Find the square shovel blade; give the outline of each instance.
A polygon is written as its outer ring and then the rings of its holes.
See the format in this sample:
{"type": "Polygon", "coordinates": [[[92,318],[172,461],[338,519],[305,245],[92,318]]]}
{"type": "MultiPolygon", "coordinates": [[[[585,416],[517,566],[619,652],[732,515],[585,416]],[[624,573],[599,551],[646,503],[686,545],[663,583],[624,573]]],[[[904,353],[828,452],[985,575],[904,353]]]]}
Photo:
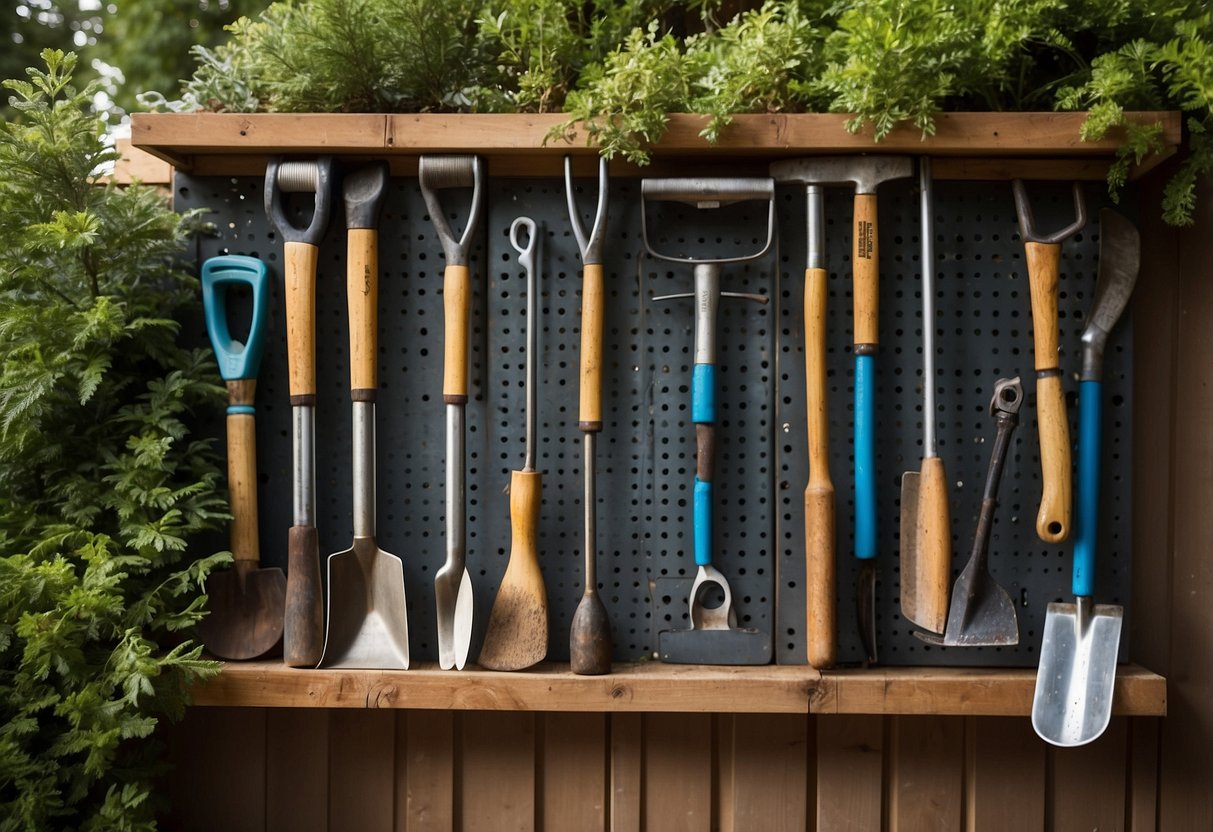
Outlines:
{"type": "Polygon", "coordinates": [[[1113,605],[1092,605],[1090,613],[1080,614],[1080,604],[1052,603],[1048,605],[1032,712],[1033,727],[1042,739],[1061,747],[1084,745],[1098,738],[1109,725],[1124,608],[1113,605]]]}

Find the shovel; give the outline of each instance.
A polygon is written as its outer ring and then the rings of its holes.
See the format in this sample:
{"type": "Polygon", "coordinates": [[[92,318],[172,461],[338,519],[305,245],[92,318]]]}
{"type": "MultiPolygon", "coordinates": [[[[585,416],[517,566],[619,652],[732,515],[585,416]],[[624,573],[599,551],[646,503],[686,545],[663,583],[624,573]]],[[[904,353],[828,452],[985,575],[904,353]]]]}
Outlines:
{"type": "Polygon", "coordinates": [[[1103,355],[1107,337],[1122,313],[1136,281],[1140,260],[1140,240],[1136,228],[1119,214],[1107,209],[1101,211],[1099,272],[1093,305],[1083,336],[1083,365],[1080,379],[1077,535],[1074,551],[1072,586],[1076,600],[1074,604],[1052,603],[1048,605],[1032,712],[1033,727],[1041,738],[1055,745],[1064,747],[1088,744],[1104,733],[1110,719],[1123,610],[1119,605],[1097,605],[1093,602],[1095,557],[1098,523],[1102,406],[1101,396],[1103,355]]]}
{"type": "Polygon", "coordinates": [[[378,162],[345,175],[343,185],[348,235],[347,272],[347,300],[349,317],[353,427],[353,512],[354,534],[351,548],[328,556],[327,605],[325,643],[319,667],[409,669],[409,647],[402,559],[379,548],[375,539],[376,488],[375,419],[377,388],[378,267],[377,248],[377,224],[388,181],[388,163],[378,162]]]}
{"type": "Polygon", "coordinates": [[[445,541],[447,558],[435,577],[435,600],[440,669],[464,668],[469,653],[473,619],[472,581],[466,567],[466,504],[465,413],[468,396],[468,361],[469,327],[472,293],[469,262],[471,240],[477,228],[482,198],[483,164],[479,155],[421,156],[419,164],[419,184],[430,217],[443,248],[445,260],[443,283],[444,325],[444,356],[443,397],[446,413],[445,541]],[[438,195],[439,190],[472,188],[470,211],[462,236],[455,238],[438,195]]]}
{"type": "Polygon", "coordinates": [[[944,636],[915,631],[915,636],[928,643],[944,646],[976,647],[981,646],[1015,646],[1019,639],[1017,616],[1014,603],[1007,591],[993,579],[988,567],[988,550],[995,510],[998,505],[998,491],[1011,438],[1017,423],[1023,395],[1019,377],[997,381],[989,412],[997,418],[997,434],[992,452],[971,557],[955,583],[944,636]]]}
{"type": "Polygon", "coordinates": [[[494,670],[521,670],[540,662],[546,656],[548,644],[548,604],[543,578],[538,561],[537,536],[541,497],[542,473],[535,468],[536,454],[538,332],[537,327],[539,291],[538,282],[539,238],[535,221],[526,217],[518,217],[510,228],[510,239],[527,274],[525,385],[526,410],[525,415],[526,449],[523,469],[512,471],[510,485],[511,549],[506,571],[494,602],[479,661],[480,666],[494,670]],[[523,244],[519,232],[526,230],[527,240],[523,244]]]}
{"type": "Polygon", "coordinates": [[[233,518],[231,526],[231,547],[235,561],[233,570],[211,574],[207,579],[210,613],[198,627],[204,646],[218,658],[243,661],[280,652],[283,632],[286,577],[280,568],[260,568],[257,500],[254,403],[256,378],[263,349],[269,302],[267,270],[263,262],[253,257],[231,255],[211,258],[203,264],[201,275],[203,301],[208,332],[229,396],[227,416],[228,477],[233,518]],[[227,321],[226,289],[240,285],[248,286],[252,297],[252,317],[245,345],[231,338],[227,321]]]}

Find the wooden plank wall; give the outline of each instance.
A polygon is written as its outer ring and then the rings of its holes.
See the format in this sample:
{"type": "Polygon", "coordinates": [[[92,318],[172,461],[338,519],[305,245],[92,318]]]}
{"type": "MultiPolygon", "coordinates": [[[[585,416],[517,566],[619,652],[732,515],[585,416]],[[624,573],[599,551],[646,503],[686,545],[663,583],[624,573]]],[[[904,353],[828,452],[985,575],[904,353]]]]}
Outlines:
{"type": "Polygon", "coordinates": [[[1056,750],[1037,739],[1027,718],[657,714],[595,714],[195,708],[184,723],[165,733],[176,769],[166,793],[173,807],[163,826],[170,830],[320,830],[374,832],[632,830],[663,832],[842,830],[1028,832],[1032,830],[1154,830],[1155,767],[1133,765],[1139,735],[1156,741],[1158,720],[1117,718],[1102,739],[1082,749],[1056,750]]]}

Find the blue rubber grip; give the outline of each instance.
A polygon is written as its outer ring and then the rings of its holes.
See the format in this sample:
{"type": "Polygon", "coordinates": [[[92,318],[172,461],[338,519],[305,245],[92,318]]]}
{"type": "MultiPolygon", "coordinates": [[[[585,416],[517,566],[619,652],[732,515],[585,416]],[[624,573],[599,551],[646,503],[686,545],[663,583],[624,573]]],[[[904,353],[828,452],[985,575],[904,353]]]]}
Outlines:
{"type": "Polygon", "coordinates": [[[1095,559],[1098,529],[1101,439],[1102,425],[1102,382],[1093,380],[1082,380],[1079,391],[1079,418],[1076,538],[1073,554],[1073,568],[1072,589],[1076,596],[1093,596],[1095,580],[1095,559]]]}
{"type": "Polygon", "coordinates": [[[204,262],[201,273],[203,305],[208,332],[217,360],[221,377],[226,381],[254,379],[257,374],[264,346],[269,310],[269,289],[266,265],[257,258],[240,255],[225,255],[211,258],[204,262]],[[247,341],[243,344],[232,338],[227,321],[227,289],[234,285],[248,285],[252,298],[252,311],[247,341]]]}
{"type": "Polygon", "coordinates": [[[716,420],[716,366],[712,364],[695,364],[693,368],[692,383],[692,422],[696,424],[714,424],[716,420]]]}
{"type": "Polygon", "coordinates": [[[697,566],[706,566],[712,563],[712,484],[696,477],[693,495],[694,549],[695,562],[697,566]]]}
{"type": "Polygon", "coordinates": [[[863,560],[872,559],[877,555],[876,534],[876,494],[874,437],[875,427],[874,396],[874,355],[856,355],[855,360],[854,403],[855,531],[854,545],[856,558],[863,560]]]}

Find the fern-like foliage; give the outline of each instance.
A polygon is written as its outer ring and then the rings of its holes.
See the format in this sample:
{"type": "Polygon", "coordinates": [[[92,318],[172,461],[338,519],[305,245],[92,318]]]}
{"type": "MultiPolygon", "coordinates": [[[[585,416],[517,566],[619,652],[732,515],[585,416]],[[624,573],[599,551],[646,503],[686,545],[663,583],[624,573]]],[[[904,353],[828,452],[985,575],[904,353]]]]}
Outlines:
{"type": "Polygon", "coordinates": [[[203,580],[227,555],[194,552],[192,541],[227,517],[214,450],[186,427],[201,408],[216,408],[223,399],[211,358],[179,345],[177,317],[195,303],[196,281],[178,266],[185,235],[196,217],[175,215],[153,189],[100,184],[95,172],[115,155],[102,140],[103,124],[88,114],[92,90],[72,87],[75,56],[46,51],[46,70],[30,70],[28,80],[6,82],[22,119],[0,127],[0,830],[155,828],[151,781],[156,771],[148,740],[159,718],[181,716],[189,684],[216,671],[187,636],[204,613],[203,580]]]}

